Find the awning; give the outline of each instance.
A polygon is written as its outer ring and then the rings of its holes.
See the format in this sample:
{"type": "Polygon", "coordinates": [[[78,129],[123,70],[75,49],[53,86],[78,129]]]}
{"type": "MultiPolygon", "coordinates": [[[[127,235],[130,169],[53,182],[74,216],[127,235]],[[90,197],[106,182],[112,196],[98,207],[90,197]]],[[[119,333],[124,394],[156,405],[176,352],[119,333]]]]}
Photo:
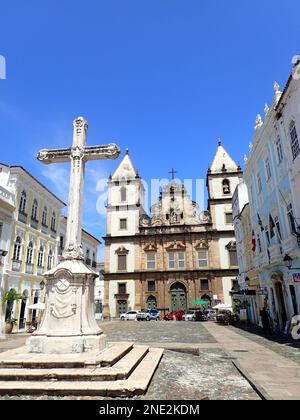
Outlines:
{"type": "Polygon", "coordinates": [[[214,305],[213,309],[218,310],[225,309],[232,310],[232,306],[228,304],[219,304],[215,306],[214,305]]]}
{"type": "Polygon", "coordinates": [[[41,303],[38,303],[27,306],[28,309],[37,310],[44,310],[45,308],[45,304],[40,302],[41,303]]]}

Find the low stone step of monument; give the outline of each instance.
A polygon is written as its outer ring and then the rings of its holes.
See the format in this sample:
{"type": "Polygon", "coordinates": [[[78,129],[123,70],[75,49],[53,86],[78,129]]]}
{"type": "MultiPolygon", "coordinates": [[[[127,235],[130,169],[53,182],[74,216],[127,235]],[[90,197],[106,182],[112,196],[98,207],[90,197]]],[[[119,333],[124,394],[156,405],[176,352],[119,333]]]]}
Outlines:
{"type": "Polygon", "coordinates": [[[49,368],[84,368],[100,366],[112,366],[128,353],[133,347],[133,343],[121,343],[115,343],[100,352],[77,353],[71,354],[53,354],[29,353],[27,347],[20,348],[15,352],[8,352],[0,353],[0,368],[49,368]]]}
{"type": "Polygon", "coordinates": [[[13,381],[13,380],[20,381],[83,381],[87,380],[92,381],[109,381],[127,379],[133,371],[138,365],[148,352],[149,348],[148,346],[134,346],[127,354],[111,367],[76,368],[49,368],[39,369],[17,368],[8,368],[0,369],[0,380],[13,381]]]}
{"type": "Polygon", "coordinates": [[[163,354],[163,349],[151,348],[144,357],[128,378],[124,380],[104,381],[50,381],[22,381],[10,380],[6,381],[0,380],[0,394],[15,395],[69,395],[92,395],[116,397],[128,397],[136,395],[141,395],[145,394],[158,365],[163,354]]]}

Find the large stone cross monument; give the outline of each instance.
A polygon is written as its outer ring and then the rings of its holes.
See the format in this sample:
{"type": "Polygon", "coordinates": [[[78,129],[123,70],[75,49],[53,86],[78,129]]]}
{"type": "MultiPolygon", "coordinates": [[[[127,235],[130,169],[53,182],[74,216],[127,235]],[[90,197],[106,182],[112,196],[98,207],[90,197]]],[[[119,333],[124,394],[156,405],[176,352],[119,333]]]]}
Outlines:
{"type": "Polygon", "coordinates": [[[102,350],[106,343],[106,337],[96,323],[94,313],[94,282],[98,274],[85,265],[81,242],[81,232],[83,201],[84,172],[85,164],[88,160],[112,159],[118,158],[120,151],[116,144],[86,147],[87,121],[80,116],[74,122],[73,144],[71,148],[46,150],[41,150],[38,154],[37,159],[46,164],[71,161],[71,168],[66,243],[60,263],[54,268],[44,274],[46,281],[46,305],[44,315],[40,327],[28,341],[29,351],[35,353],[54,353],[58,354],[79,353],[96,350],[102,350]]]}

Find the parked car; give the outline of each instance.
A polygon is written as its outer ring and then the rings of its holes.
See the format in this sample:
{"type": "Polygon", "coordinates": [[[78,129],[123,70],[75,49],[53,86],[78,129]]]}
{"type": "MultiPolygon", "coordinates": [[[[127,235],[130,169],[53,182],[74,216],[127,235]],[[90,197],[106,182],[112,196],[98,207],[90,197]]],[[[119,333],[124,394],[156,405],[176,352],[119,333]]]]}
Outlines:
{"type": "Polygon", "coordinates": [[[154,320],[158,321],[160,318],[160,312],[156,309],[152,309],[150,310],[142,310],[137,313],[137,320],[140,321],[149,321],[154,320]]]}
{"type": "Polygon", "coordinates": [[[194,310],[190,311],[187,312],[187,313],[183,315],[182,320],[187,321],[195,321],[196,317],[196,311],[194,310]]]}
{"type": "Polygon", "coordinates": [[[234,314],[229,310],[219,310],[217,316],[217,322],[222,323],[224,323],[228,325],[232,323],[234,323],[235,319],[234,314]]]}
{"type": "Polygon", "coordinates": [[[205,314],[208,321],[211,321],[216,320],[217,314],[215,310],[213,310],[209,309],[205,311],[205,314]]]}
{"type": "Polygon", "coordinates": [[[125,313],[120,315],[120,320],[123,321],[136,320],[138,311],[129,311],[125,313]]]}
{"type": "Polygon", "coordinates": [[[185,314],[185,312],[183,311],[178,311],[174,312],[171,312],[165,315],[164,320],[168,320],[167,321],[176,319],[178,321],[182,321],[185,314]]]}

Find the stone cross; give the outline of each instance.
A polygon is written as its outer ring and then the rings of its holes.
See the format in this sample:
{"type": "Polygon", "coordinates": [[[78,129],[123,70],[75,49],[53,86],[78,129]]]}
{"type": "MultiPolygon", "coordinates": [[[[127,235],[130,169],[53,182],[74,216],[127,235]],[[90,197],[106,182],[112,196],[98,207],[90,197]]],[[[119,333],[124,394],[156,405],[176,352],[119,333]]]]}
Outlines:
{"type": "Polygon", "coordinates": [[[84,176],[85,164],[88,160],[115,159],[119,156],[120,150],[116,144],[110,144],[98,146],[86,146],[87,132],[88,125],[86,120],[82,117],[77,117],[73,123],[73,143],[71,148],[55,149],[43,149],[37,154],[37,159],[43,163],[48,164],[66,162],[71,162],[70,186],[69,191],[68,216],[67,224],[66,243],[65,249],[61,258],[67,260],[77,259],[84,260],[84,257],[81,242],[81,228],[82,222],[83,200],[84,176]]]}

